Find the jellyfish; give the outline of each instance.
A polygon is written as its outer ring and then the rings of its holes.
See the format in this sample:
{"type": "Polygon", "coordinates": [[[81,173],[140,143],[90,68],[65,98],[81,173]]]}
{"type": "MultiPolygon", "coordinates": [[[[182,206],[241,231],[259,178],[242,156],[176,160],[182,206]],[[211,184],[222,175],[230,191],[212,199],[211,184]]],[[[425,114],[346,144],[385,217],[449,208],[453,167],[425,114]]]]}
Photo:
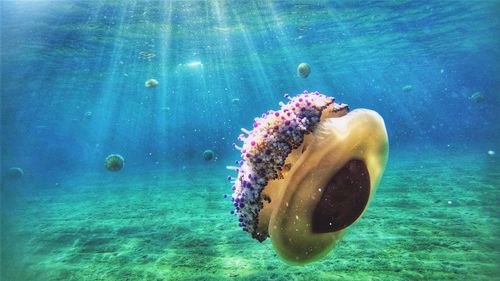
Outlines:
{"type": "Polygon", "coordinates": [[[7,175],[11,178],[14,179],[18,179],[22,177],[24,174],[24,170],[18,167],[12,167],[7,171],[7,175]]]}
{"type": "Polygon", "coordinates": [[[412,85],[406,85],[401,89],[405,92],[411,92],[413,88],[412,85]]]}
{"type": "Polygon", "coordinates": [[[105,166],[109,171],[113,171],[114,172],[119,171],[123,168],[124,164],[124,157],[118,154],[111,154],[105,158],[105,166]]]}
{"type": "Polygon", "coordinates": [[[153,52],[142,51],[139,53],[139,57],[142,59],[145,59],[150,60],[156,56],[157,55],[153,52]]]}
{"type": "Polygon", "coordinates": [[[160,83],[155,79],[148,79],[145,83],[145,87],[149,88],[153,88],[157,86],[160,83]]]}
{"type": "Polygon", "coordinates": [[[311,71],[311,68],[309,64],[305,63],[300,63],[298,66],[297,71],[298,75],[303,78],[307,78],[309,75],[311,71]]]}
{"type": "Polygon", "coordinates": [[[209,161],[213,159],[214,157],[214,152],[212,150],[208,149],[203,152],[203,159],[207,161],[209,161]]]}
{"type": "Polygon", "coordinates": [[[476,103],[482,102],[485,98],[483,94],[480,92],[476,92],[470,96],[469,99],[470,100],[476,103]]]}
{"type": "Polygon", "coordinates": [[[286,93],[287,103],[280,102],[281,109],[276,111],[270,110],[255,120],[251,131],[244,129],[238,140],[244,143],[240,146],[233,142],[233,146],[240,151],[242,159],[236,161],[236,166],[227,166],[238,174],[234,177],[229,175],[233,192],[231,199],[234,209],[230,212],[237,216],[240,227],[261,243],[269,237],[275,250],[286,262],[293,264],[303,264],[317,260],[328,254],[345,234],[348,228],[360,218],[373,198],[384,170],[388,156],[388,137],[382,117],[374,111],[366,109],[358,109],[350,111],[347,104],[336,103],[334,98],[315,92],[305,92],[292,98],[286,93]]]}

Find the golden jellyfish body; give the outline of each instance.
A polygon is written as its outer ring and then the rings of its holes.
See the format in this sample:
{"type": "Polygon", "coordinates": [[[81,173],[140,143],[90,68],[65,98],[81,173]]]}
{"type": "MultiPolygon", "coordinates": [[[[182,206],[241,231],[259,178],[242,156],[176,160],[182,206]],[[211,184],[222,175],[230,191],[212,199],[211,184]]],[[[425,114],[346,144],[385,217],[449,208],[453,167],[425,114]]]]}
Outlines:
{"type": "Polygon", "coordinates": [[[246,136],[239,136],[245,142],[241,148],[243,159],[235,182],[233,200],[241,226],[257,240],[262,241],[269,237],[277,253],[287,262],[297,264],[307,263],[323,257],[335,246],[337,241],[342,238],[348,228],[360,218],[373,198],[386,164],[388,156],[388,138],[382,117],[374,111],[365,109],[349,110],[347,105],[335,103],[334,99],[315,92],[309,93],[305,92],[282,105],[282,110],[268,112],[265,117],[256,119],[253,130],[246,136]],[[282,149],[270,151],[270,147],[282,149]]]}

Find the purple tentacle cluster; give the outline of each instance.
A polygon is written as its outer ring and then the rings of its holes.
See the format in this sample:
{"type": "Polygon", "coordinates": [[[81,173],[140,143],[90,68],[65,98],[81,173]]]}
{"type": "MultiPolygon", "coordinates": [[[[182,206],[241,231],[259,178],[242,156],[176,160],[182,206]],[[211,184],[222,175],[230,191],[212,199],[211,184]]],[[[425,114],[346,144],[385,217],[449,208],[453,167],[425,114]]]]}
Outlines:
{"type": "Polygon", "coordinates": [[[228,176],[228,180],[234,182],[233,189],[232,202],[235,208],[230,214],[237,214],[240,227],[251,234],[253,238],[262,241],[268,236],[257,232],[258,218],[259,213],[263,206],[262,192],[269,180],[276,179],[284,165],[287,157],[292,150],[299,147],[303,142],[305,134],[312,132],[320,120],[321,114],[325,108],[334,103],[335,99],[316,92],[309,93],[305,91],[291,99],[287,93],[284,97],[289,99],[288,103],[280,102],[281,109],[277,111],[270,110],[259,118],[255,118],[252,131],[241,129],[246,134],[241,134],[237,139],[244,142],[241,147],[233,143],[234,147],[240,150],[243,160],[236,161],[238,167],[227,167],[235,170],[238,174],[236,178],[228,176]]]}

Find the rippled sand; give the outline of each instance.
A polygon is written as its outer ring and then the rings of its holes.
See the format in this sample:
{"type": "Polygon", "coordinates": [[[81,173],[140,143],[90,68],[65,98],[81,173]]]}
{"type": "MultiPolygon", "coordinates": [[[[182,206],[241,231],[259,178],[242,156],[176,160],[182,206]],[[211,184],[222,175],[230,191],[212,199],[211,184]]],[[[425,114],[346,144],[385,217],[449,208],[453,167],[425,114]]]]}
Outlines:
{"type": "Polygon", "coordinates": [[[25,181],[22,187],[16,187],[20,183],[6,181],[3,187],[2,226],[2,280],[289,280],[493,280],[500,275],[500,230],[500,173],[498,157],[492,157],[480,152],[465,154],[460,149],[446,153],[433,151],[413,153],[400,153],[391,150],[389,164],[376,197],[363,218],[351,228],[348,234],[326,258],[310,265],[298,267],[285,264],[274,253],[269,240],[260,245],[238,228],[235,218],[229,215],[230,203],[221,196],[230,190],[222,163],[190,171],[158,170],[140,174],[123,171],[116,175],[103,177],[96,175],[69,179],[54,187],[38,188],[25,181]]]}

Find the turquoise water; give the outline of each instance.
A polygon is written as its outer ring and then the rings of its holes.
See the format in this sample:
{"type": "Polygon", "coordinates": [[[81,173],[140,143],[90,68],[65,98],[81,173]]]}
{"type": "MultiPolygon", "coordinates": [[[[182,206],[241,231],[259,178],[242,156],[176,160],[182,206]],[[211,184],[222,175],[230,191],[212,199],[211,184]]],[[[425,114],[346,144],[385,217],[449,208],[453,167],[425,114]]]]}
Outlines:
{"type": "Polygon", "coordinates": [[[499,218],[500,182],[498,160],[500,129],[498,116],[500,79],[500,1],[348,1],[39,1],[1,1],[1,111],[2,233],[1,280],[449,280],[492,280],[500,273],[499,218]],[[335,249],[319,261],[303,266],[291,266],[277,256],[269,239],[261,244],[239,229],[237,219],[229,214],[233,205],[222,195],[232,193],[226,168],[239,158],[239,152],[231,147],[243,128],[251,129],[254,118],[271,109],[277,110],[285,92],[293,96],[305,90],[318,91],[350,105],[350,109],[365,108],[377,111],[384,119],[389,140],[389,162],[374,201],[335,249]],[[108,172],[103,164],[109,154],[122,154],[126,163],[120,172],[108,172]],[[297,66],[304,61],[312,67],[307,79],[297,76],[297,66]],[[16,179],[8,170],[13,167],[21,168],[24,174],[16,179]],[[155,88],[144,87],[149,78],[160,82],[155,88]],[[202,153],[209,148],[215,157],[207,162],[202,153]]]}

